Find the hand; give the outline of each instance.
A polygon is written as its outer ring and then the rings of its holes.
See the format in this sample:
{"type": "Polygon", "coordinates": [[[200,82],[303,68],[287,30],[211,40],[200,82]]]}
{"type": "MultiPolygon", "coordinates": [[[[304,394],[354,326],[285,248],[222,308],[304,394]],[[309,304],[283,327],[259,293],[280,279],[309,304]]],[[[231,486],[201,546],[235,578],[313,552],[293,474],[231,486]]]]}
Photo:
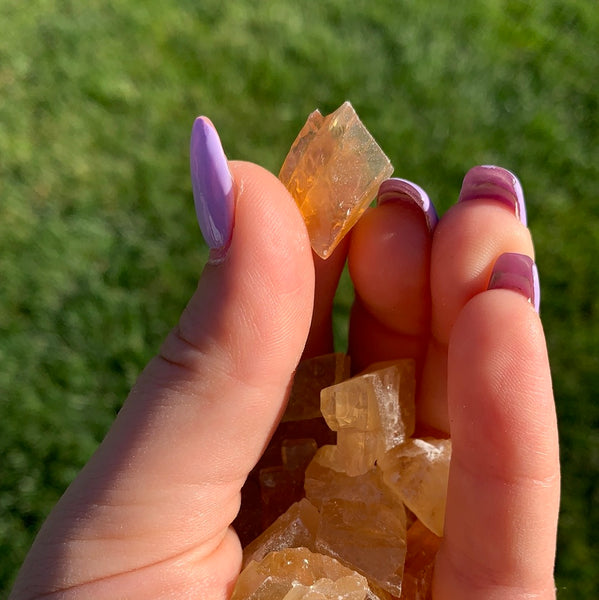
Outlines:
{"type": "Polygon", "coordinates": [[[531,299],[531,264],[516,257],[496,259],[507,252],[533,257],[533,246],[510,174],[499,169],[476,168],[468,173],[460,201],[438,221],[420,189],[398,181],[388,184],[377,208],[369,210],[329,261],[313,259],[304,225],[292,198],[274,176],[254,164],[230,162],[236,192],[234,218],[207,241],[216,247],[194,294],[177,325],[139,379],[103,443],[51,513],[22,567],[11,598],[228,598],[240,568],[242,550],[230,525],[238,511],[241,487],[276,426],[296,364],[304,351],[308,356],[332,351],[331,310],[333,295],[347,253],[357,299],[351,315],[349,352],[357,369],[379,359],[416,357],[420,375],[418,415],[420,424],[452,432],[453,447],[444,541],[436,561],[434,599],[554,598],[553,569],[559,493],[557,434],[548,361],[541,324],[531,299]]]}

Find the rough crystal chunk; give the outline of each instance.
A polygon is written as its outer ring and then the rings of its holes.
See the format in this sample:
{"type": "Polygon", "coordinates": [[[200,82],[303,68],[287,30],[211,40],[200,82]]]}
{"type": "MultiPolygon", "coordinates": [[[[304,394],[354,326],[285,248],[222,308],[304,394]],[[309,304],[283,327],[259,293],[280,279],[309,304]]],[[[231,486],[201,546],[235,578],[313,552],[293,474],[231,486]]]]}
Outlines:
{"type": "Polygon", "coordinates": [[[343,467],[343,470],[353,477],[364,474],[374,468],[377,458],[379,443],[379,437],[376,431],[362,431],[350,428],[345,428],[338,431],[337,436],[337,447],[339,460],[343,467]]]}
{"type": "Polygon", "coordinates": [[[345,468],[352,475],[357,475],[365,472],[374,466],[375,461],[392,448],[402,443],[415,431],[415,368],[413,360],[407,359],[387,364],[382,368],[376,368],[333,386],[323,389],[321,393],[321,411],[329,427],[338,433],[338,442],[339,452],[345,464],[345,468]]]}
{"type": "Polygon", "coordinates": [[[451,443],[449,439],[437,439],[438,432],[426,433],[431,437],[414,439],[415,415],[414,397],[415,387],[414,362],[410,360],[377,363],[356,377],[339,382],[335,378],[347,377],[348,359],[342,355],[330,355],[305,361],[301,376],[299,368],[293,388],[297,395],[309,398],[290,405],[292,417],[277,428],[265,453],[251,473],[242,491],[242,509],[235,524],[244,543],[244,570],[233,595],[234,600],[397,600],[429,600],[435,559],[441,540],[444,516],[451,443]],[[322,561],[336,559],[350,571],[333,575],[322,571],[322,561]],[[322,391],[320,417],[315,410],[318,387],[331,378],[336,382],[322,391]],[[312,390],[300,380],[320,373],[321,380],[312,390]],[[252,537],[248,521],[262,523],[252,537]]]}
{"type": "Polygon", "coordinates": [[[409,529],[407,535],[407,549],[402,586],[402,597],[411,600],[429,600],[431,596],[431,588],[435,559],[442,539],[434,534],[417,519],[409,529]]]}
{"type": "Polygon", "coordinates": [[[430,438],[420,439],[415,438],[391,450],[378,463],[383,473],[384,481],[406,506],[434,533],[439,536],[443,536],[443,532],[451,450],[451,440],[430,438]]]}
{"type": "Polygon", "coordinates": [[[321,518],[316,540],[316,549],[320,552],[336,558],[341,562],[366,576],[371,583],[396,596],[400,595],[403,570],[406,551],[406,524],[405,511],[400,504],[394,509],[381,504],[369,504],[365,502],[334,499],[323,504],[320,512],[321,518]]]}
{"type": "Polygon", "coordinates": [[[389,506],[397,505],[397,501],[382,482],[382,474],[379,469],[374,468],[358,476],[352,476],[340,469],[337,457],[337,446],[322,446],[317,453],[306,470],[304,487],[306,496],[315,507],[319,508],[325,503],[335,498],[352,501],[361,501],[370,504],[385,504],[389,506]]]}
{"type": "Polygon", "coordinates": [[[317,508],[305,498],[294,504],[257,538],[244,548],[243,555],[243,563],[245,567],[252,560],[258,562],[262,560],[268,553],[289,548],[303,547],[314,551],[315,539],[320,517],[317,508]]]}
{"type": "Polygon", "coordinates": [[[260,562],[251,561],[240,575],[230,600],[277,600],[281,599],[294,600],[301,598],[308,600],[362,600],[372,598],[366,578],[341,564],[332,557],[314,553],[305,548],[290,548],[275,552],[271,552],[260,562]],[[310,596],[310,589],[299,589],[300,595],[286,596],[296,587],[310,588],[316,584],[313,592],[323,594],[310,596]]]}
{"type": "Polygon", "coordinates": [[[279,173],[280,179],[293,196],[305,220],[313,250],[323,258],[327,258],[343,237],[357,221],[374,197],[382,181],[391,175],[393,167],[372,136],[361,122],[350,103],[346,102],[335,111],[324,118],[318,110],[313,112],[295,140],[279,173]]]}
{"type": "Polygon", "coordinates": [[[369,591],[364,588],[362,581],[352,575],[340,578],[336,582],[329,579],[320,579],[310,586],[305,586],[301,584],[293,584],[292,588],[285,596],[282,600],[364,600],[369,591]]]}

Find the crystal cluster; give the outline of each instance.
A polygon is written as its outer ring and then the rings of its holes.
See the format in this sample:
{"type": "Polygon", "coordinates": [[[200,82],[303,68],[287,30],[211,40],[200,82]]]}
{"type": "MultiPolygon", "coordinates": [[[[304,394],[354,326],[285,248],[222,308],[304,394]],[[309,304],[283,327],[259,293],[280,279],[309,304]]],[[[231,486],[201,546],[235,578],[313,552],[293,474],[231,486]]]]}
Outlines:
{"type": "Polygon", "coordinates": [[[248,495],[244,487],[242,506],[236,525],[241,532],[249,530],[243,522],[253,519],[262,524],[262,531],[244,547],[244,568],[233,593],[233,600],[340,600],[389,600],[393,599],[424,600],[429,599],[435,557],[441,540],[451,446],[449,438],[415,438],[415,373],[412,359],[374,365],[357,376],[349,378],[349,359],[341,354],[330,354],[299,363],[285,416],[247,486],[255,490],[248,495]],[[315,415],[315,394],[320,398],[320,415],[315,415]],[[316,379],[323,390],[313,388],[316,379]]]}
{"type": "Polygon", "coordinates": [[[311,113],[292,146],[279,173],[279,178],[294,198],[306,223],[312,247],[319,256],[326,259],[359,218],[374,198],[382,181],[391,175],[393,168],[389,160],[360,120],[349,102],[345,103],[326,117],[317,110],[311,113]]]}
{"type": "Polygon", "coordinates": [[[271,553],[253,568],[244,570],[239,578],[231,600],[241,600],[247,598],[265,600],[269,599],[296,600],[323,600],[329,598],[340,600],[363,600],[374,597],[371,593],[366,579],[329,556],[314,553],[305,548],[286,548],[278,552],[271,553]]]}

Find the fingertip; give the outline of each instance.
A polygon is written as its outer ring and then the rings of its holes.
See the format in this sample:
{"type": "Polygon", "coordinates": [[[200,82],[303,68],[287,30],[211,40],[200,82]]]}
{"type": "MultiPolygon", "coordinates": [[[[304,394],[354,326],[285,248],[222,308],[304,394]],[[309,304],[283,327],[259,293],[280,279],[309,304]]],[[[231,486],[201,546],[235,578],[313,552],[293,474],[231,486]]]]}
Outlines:
{"type": "Polygon", "coordinates": [[[527,223],[526,207],[523,190],[520,181],[513,173],[506,169],[495,165],[480,165],[472,168],[465,175],[459,197],[459,202],[470,201],[488,201],[501,203],[511,211],[521,222],[525,227],[527,223]]]}
{"type": "Polygon", "coordinates": [[[542,326],[537,313],[521,294],[508,289],[493,289],[479,294],[470,300],[460,313],[451,334],[448,358],[448,406],[453,447],[448,494],[444,545],[438,557],[436,581],[452,582],[455,594],[439,592],[439,598],[515,597],[516,593],[543,597],[552,586],[559,498],[559,462],[557,429],[548,358],[542,326]]]}
{"type": "Polygon", "coordinates": [[[464,305],[487,287],[494,262],[502,253],[515,252],[534,257],[534,248],[530,232],[502,206],[498,206],[493,202],[488,203],[471,201],[458,203],[445,213],[434,232],[431,259],[432,333],[439,342],[447,344],[453,326],[464,305]]]}
{"type": "Polygon", "coordinates": [[[517,292],[524,296],[534,307],[537,313],[540,311],[540,287],[538,270],[533,260],[528,256],[517,253],[505,253],[500,255],[494,265],[488,287],[488,289],[509,289],[517,292]]]}
{"type": "Polygon", "coordinates": [[[237,191],[236,204],[236,241],[238,246],[243,246],[242,251],[247,251],[254,248],[258,251],[278,256],[279,265],[292,255],[300,262],[300,269],[311,262],[311,248],[306,228],[300,212],[294,200],[279,179],[261,166],[245,161],[229,161],[229,167],[234,179],[237,191]]]}
{"type": "Polygon", "coordinates": [[[429,274],[431,233],[422,211],[415,203],[388,201],[367,211],[352,233],[348,257],[349,271],[357,293],[364,305],[380,323],[394,332],[412,336],[419,336],[428,332],[430,308],[429,274]]]}
{"type": "Polygon", "coordinates": [[[309,328],[314,298],[314,268],[308,235],[297,206],[283,185],[274,175],[258,165],[242,161],[229,161],[229,167],[235,183],[235,218],[230,243],[218,261],[208,263],[201,277],[197,291],[181,319],[180,326],[184,336],[191,341],[211,339],[226,340],[230,350],[235,350],[237,359],[246,354],[245,360],[234,362],[238,367],[246,365],[242,379],[261,371],[258,363],[273,361],[272,370],[277,370],[278,360],[288,365],[290,353],[302,352],[309,328]],[[258,344],[262,347],[260,354],[250,350],[258,344]]]}
{"type": "Polygon", "coordinates": [[[393,202],[407,203],[412,205],[418,207],[424,216],[428,229],[432,232],[435,228],[439,220],[438,214],[434,205],[425,190],[416,184],[405,179],[397,178],[389,178],[381,184],[377,197],[377,205],[379,206],[386,203],[393,202]]]}

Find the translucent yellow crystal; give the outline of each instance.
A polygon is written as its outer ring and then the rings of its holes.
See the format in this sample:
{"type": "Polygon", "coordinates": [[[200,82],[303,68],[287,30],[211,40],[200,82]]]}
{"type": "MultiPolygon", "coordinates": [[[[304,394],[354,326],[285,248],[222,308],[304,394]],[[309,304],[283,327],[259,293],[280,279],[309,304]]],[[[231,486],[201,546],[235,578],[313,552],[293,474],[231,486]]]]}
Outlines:
{"type": "Polygon", "coordinates": [[[343,237],[353,226],[374,198],[382,181],[391,175],[393,168],[389,160],[360,120],[349,102],[345,103],[335,111],[324,118],[318,110],[313,112],[295,140],[279,173],[280,179],[293,196],[305,220],[313,250],[323,258],[327,258],[343,237]]]}
{"type": "Polygon", "coordinates": [[[337,445],[338,457],[344,471],[350,476],[355,477],[364,474],[374,467],[377,459],[379,444],[379,436],[377,431],[361,431],[357,429],[349,428],[343,428],[338,431],[337,436],[337,445]]]}
{"type": "Polygon", "coordinates": [[[304,485],[306,497],[313,505],[320,509],[323,504],[335,498],[353,501],[361,501],[370,504],[385,504],[389,506],[398,505],[396,500],[383,483],[382,474],[379,469],[373,468],[358,476],[351,476],[341,469],[337,456],[337,446],[323,446],[319,450],[305,472],[305,481],[304,485]]]}
{"type": "Polygon", "coordinates": [[[290,548],[268,554],[259,562],[251,561],[240,575],[230,600],[295,600],[299,598],[305,600],[364,600],[373,598],[370,592],[367,581],[363,576],[344,566],[332,557],[311,552],[305,548],[290,548]],[[297,588],[300,595],[288,594],[297,588]]]}
{"type": "Polygon", "coordinates": [[[391,450],[378,462],[385,482],[398,497],[432,532],[439,536],[443,535],[447,491],[452,442],[448,439],[437,439],[431,438],[419,439],[415,438],[391,450]]]}
{"type": "Polygon", "coordinates": [[[358,580],[353,574],[339,579],[336,582],[329,579],[320,579],[310,586],[305,586],[301,584],[294,584],[289,592],[284,596],[283,600],[363,600],[368,596],[368,591],[364,586],[361,580],[358,580]]]}
{"type": "Polygon", "coordinates": [[[250,503],[246,516],[251,519],[256,501],[262,527],[254,535],[255,539],[244,547],[244,568],[232,600],[400,600],[430,600],[434,564],[443,527],[451,446],[450,439],[412,438],[415,427],[415,368],[412,359],[374,364],[358,376],[337,381],[348,376],[348,358],[333,354],[306,361],[298,370],[293,387],[296,400],[289,405],[290,419],[279,425],[266,451],[242,490],[242,513],[247,499],[250,503]],[[316,416],[317,389],[325,382],[337,382],[322,390],[320,401],[322,415],[316,416]],[[329,570],[331,564],[348,568],[346,572],[329,570]],[[318,379],[314,388],[305,382],[311,379],[318,379]]]}
{"type": "Polygon", "coordinates": [[[337,445],[346,471],[351,475],[358,475],[372,468],[376,460],[392,448],[402,443],[415,431],[415,368],[413,360],[401,360],[357,376],[336,385],[323,389],[321,393],[321,411],[329,427],[338,433],[337,445]]]}
{"type": "Polygon", "coordinates": [[[402,598],[409,600],[429,600],[431,596],[432,579],[435,559],[442,539],[434,534],[417,519],[409,529],[407,535],[407,548],[402,585],[402,598]]]}
{"type": "Polygon", "coordinates": [[[321,518],[316,538],[316,549],[324,554],[331,556],[367,577],[370,582],[396,596],[400,595],[406,548],[406,521],[404,508],[399,504],[395,509],[381,504],[371,504],[360,501],[350,501],[339,499],[332,499],[322,505],[320,512],[321,518]]]}
{"type": "Polygon", "coordinates": [[[294,504],[257,538],[244,548],[243,555],[243,565],[245,566],[251,561],[260,562],[268,553],[289,548],[304,547],[314,551],[315,538],[320,518],[318,511],[310,501],[305,498],[294,504]]]}

